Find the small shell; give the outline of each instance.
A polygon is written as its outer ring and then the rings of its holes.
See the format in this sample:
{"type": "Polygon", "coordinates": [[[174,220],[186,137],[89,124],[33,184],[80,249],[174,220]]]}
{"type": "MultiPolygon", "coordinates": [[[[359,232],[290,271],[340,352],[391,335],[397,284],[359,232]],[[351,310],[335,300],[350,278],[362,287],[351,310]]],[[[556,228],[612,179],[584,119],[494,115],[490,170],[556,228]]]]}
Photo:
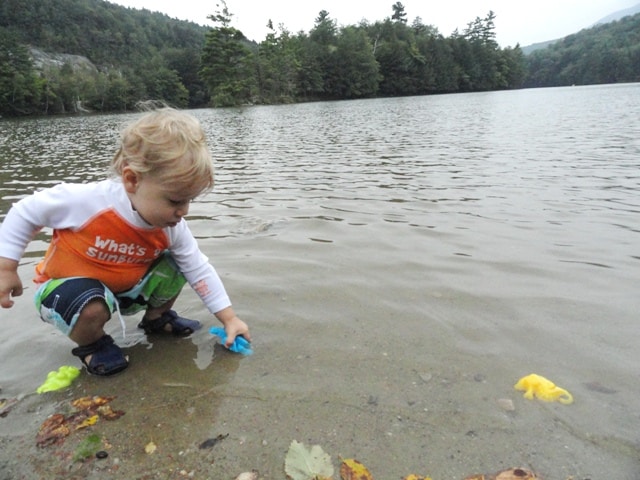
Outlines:
{"type": "Polygon", "coordinates": [[[236,480],[258,480],[259,476],[257,470],[253,470],[249,472],[244,472],[238,475],[235,479],[236,480]]]}

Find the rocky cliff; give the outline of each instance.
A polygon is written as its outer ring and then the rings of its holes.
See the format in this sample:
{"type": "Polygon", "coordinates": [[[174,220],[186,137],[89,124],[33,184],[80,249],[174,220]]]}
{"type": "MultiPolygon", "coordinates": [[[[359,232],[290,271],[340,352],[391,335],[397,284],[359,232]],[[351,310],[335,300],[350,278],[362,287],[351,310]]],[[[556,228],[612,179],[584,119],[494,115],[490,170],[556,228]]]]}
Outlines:
{"type": "Polygon", "coordinates": [[[48,53],[36,48],[30,48],[30,52],[34,65],[37,70],[43,71],[49,68],[61,68],[64,64],[68,65],[76,72],[96,73],[99,71],[94,64],[87,58],[82,56],[76,55],[56,53],[48,53]]]}

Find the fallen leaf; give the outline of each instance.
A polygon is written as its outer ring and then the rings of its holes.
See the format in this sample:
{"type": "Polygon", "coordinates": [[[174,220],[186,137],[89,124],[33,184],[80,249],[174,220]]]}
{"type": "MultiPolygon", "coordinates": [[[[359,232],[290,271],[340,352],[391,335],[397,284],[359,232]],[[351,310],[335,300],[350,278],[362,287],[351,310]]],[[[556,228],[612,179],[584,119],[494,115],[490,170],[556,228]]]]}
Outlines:
{"type": "Polygon", "coordinates": [[[538,480],[538,477],[533,473],[525,469],[519,468],[513,468],[501,471],[494,475],[487,476],[479,474],[466,477],[464,480],[538,480]]]}
{"type": "Polygon", "coordinates": [[[110,397],[89,396],[76,399],[71,402],[76,411],[68,416],[57,414],[53,415],[43,422],[37,435],[36,441],[38,446],[42,447],[63,442],[65,437],[69,435],[71,431],[86,428],[95,424],[100,417],[110,420],[114,420],[124,415],[124,411],[114,411],[106,404],[116,397],[110,397]]]}
{"type": "Polygon", "coordinates": [[[429,477],[424,477],[413,474],[411,474],[404,478],[403,480],[433,480],[429,477]]]}
{"type": "Polygon", "coordinates": [[[153,454],[156,451],[157,447],[155,443],[151,441],[145,447],[145,453],[149,454],[153,454]]]}
{"type": "Polygon", "coordinates": [[[84,439],[77,447],[73,457],[73,461],[82,461],[88,458],[93,456],[100,450],[101,446],[101,441],[99,436],[94,434],[84,439]]]}
{"type": "Polygon", "coordinates": [[[353,459],[343,459],[340,468],[340,475],[342,480],[374,480],[370,473],[367,469],[362,463],[357,460],[353,459]]]}
{"type": "Polygon", "coordinates": [[[93,425],[98,421],[99,417],[98,415],[94,415],[86,418],[75,427],[76,430],[82,429],[93,425]]]}
{"type": "Polygon", "coordinates": [[[293,440],[290,446],[285,459],[285,473],[293,480],[328,480],[332,478],[334,471],[330,456],[324,452],[320,446],[316,445],[309,450],[303,444],[293,440]]]}
{"type": "Polygon", "coordinates": [[[238,475],[235,479],[236,480],[258,480],[259,476],[258,472],[257,470],[253,470],[249,472],[244,472],[238,475]]]}
{"type": "Polygon", "coordinates": [[[0,399],[0,416],[1,418],[6,417],[13,407],[14,406],[18,403],[18,399],[16,398],[8,399],[2,398],[4,399],[0,399]]]}
{"type": "Polygon", "coordinates": [[[70,434],[70,430],[66,422],[64,415],[60,414],[54,414],[46,419],[41,426],[36,437],[36,443],[38,447],[45,447],[54,444],[60,443],[70,434]]]}
{"type": "Polygon", "coordinates": [[[107,405],[97,407],[97,413],[103,418],[110,421],[115,420],[123,416],[125,412],[121,410],[113,410],[111,406],[107,405]]]}
{"type": "Polygon", "coordinates": [[[81,397],[72,401],[72,405],[78,410],[90,410],[95,409],[112,401],[116,397],[110,396],[111,397],[91,396],[84,396],[86,397],[81,397]]]}
{"type": "Polygon", "coordinates": [[[535,480],[538,478],[534,473],[524,469],[520,468],[514,468],[506,470],[500,472],[496,475],[495,480],[535,480]]]}

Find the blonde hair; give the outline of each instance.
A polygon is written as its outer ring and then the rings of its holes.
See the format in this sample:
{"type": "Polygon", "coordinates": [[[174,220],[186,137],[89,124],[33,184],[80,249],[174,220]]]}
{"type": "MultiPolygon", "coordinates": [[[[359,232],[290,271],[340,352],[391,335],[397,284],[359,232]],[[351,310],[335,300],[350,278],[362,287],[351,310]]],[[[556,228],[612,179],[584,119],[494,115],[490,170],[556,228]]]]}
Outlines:
{"type": "Polygon", "coordinates": [[[118,177],[122,175],[124,167],[128,166],[141,176],[149,176],[163,183],[174,183],[192,185],[202,183],[201,193],[211,189],[214,183],[213,164],[203,129],[197,119],[191,115],[169,107],[165,107],[148,112],[124,128],[121,134],[121,144],[111,163],[112,170],[118,177]]]}

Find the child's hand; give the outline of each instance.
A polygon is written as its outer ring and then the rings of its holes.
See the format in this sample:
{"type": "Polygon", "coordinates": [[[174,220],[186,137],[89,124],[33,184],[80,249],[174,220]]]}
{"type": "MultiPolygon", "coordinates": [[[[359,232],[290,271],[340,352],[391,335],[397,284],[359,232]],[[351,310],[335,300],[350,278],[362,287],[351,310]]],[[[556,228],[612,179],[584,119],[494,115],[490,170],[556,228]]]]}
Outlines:
{"type": "MultiPolygon", "coordinates": [[[[245,355],[250,355],[254,352],[251,348],[251,344],[245,339],[243,335],[237,335],[235,340],[230,346],[226,346],[226,348],[233,352],[239,353],[245,355]]],[[[210,327],[210,333],[220,338],[221,341],[225,346],[227,342],[227,335],[223,327],[210,327]]]]}
{"type": "Polygon", "coordinates": [[[0,258],[0,305],[4,308],[9,308],[13,306],[14,302],[11,298],[13,296],[18,296],[22,295],[23,291],[22,283],[17,273],[18,262],[16,261],[5,258],[0,258]]]}
{"type": "Polygon", "coordinates": [[[235,315],[232,320],[224,325],[225,331],[227,335],[227,340],[224,345],[228,348],[233,344],[237,336],[242,335],[249,343],[251,340],[249,333],[249,329],[245,322],[244,322],[235,315]]]}
{"type": "Polygon", "coordinates": [[[228,307],[215,314],[222,324],[223,324],[227,337],[225,345],[228,349],[233,343],[238,335],[242,335],[249,343],[251,340],[248,325],[237,316],[231,307],[228,307]]]}

